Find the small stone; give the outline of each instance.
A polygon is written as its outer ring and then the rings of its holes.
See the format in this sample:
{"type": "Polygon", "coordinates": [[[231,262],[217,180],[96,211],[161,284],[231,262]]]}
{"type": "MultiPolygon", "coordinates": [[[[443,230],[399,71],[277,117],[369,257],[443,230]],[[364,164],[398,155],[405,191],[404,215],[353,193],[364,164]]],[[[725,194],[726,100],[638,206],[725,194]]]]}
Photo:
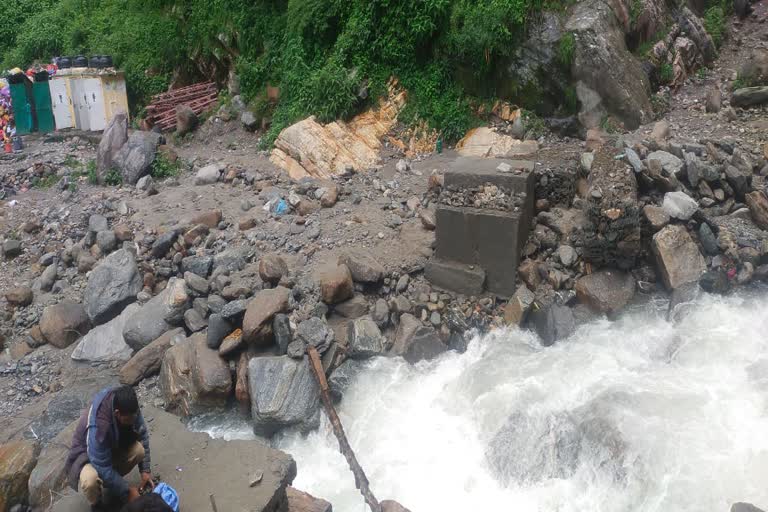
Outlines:
{"type": "Polygon", "coordinates": [[[420,214],[419,214],[421,222],[424,228],[430,231],[436,229],[436,216],[434,210],[425,208],[421,210],[420,214]]]}
{"type": "Polygon", "coordinates": [[[438,311],[433,311],[430,316],[430,322],[433,326],[437,326],[436,327],[440,325],[442,321],[441,316],[438,311]]]}
{"type": "Polygon", "coordinates": [[[259,262],[259,274],[262,280],[274,286],[279,283],[283,276],[287,275],[288,269],[286,262],[279,255],[273,254],[267,254],[262,257],[259,262]]]}
{"type": "Polygon", "coordinates": [[[410,278],[409,274],[404,274],[404,275],[400,277],[398,281],[397,280],[396,289],[397,293],[402,293],[407,290],[408,287],[410,282],[410,278]]]}
{"type": "Polygon", "coordinates": [[[19,256],[23,251],[21,242],[17,240],[8,240],[3,243],[2,250],[3,248],[3,254],[6,260],[10,260],[19,256]]]}
{"type": "Polygon", "coordinates": [[[665,194],[662,206],[664,212],[672,218],[687,221],[699,210],[698,202],[683,192],[679,191],[680,192],[669,192],[665,194]]]}
{"type": "Polygon", "coordinates": [[[578,255],[573,247],[566,245],[561,245],[557,251],[558,257],[561,263],[566,267],[570,267],[575,264],[578,258],[578,255]]]}

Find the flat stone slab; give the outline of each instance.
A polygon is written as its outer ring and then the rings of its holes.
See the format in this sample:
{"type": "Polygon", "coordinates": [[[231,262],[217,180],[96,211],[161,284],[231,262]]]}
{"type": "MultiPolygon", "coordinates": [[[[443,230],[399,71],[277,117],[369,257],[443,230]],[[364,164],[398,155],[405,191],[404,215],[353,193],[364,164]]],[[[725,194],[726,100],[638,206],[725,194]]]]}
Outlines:
{"type": "MultiPolygon", "coordinates": [[[[144,406],[142,410],[149,427],[153,462],[152,470],[179,493],[181,510],[211,510],[209,494],[213,494],[218,510],[224,512],[276,512],[287,501],[286,490],[296,475],[296,464],[292,457],[257,441],[211,439],[206,433],[189,432],[179,418],[156,408],[144,406]],[[251,486],[260,475],[261,481],[251,486]]],[[[72,491],[53,506],[51,512],[91,512],[85,499],[72,491]]],[[[135,468],[129,477],[131,481],[138,482],[138,473],[135,468]]]]}

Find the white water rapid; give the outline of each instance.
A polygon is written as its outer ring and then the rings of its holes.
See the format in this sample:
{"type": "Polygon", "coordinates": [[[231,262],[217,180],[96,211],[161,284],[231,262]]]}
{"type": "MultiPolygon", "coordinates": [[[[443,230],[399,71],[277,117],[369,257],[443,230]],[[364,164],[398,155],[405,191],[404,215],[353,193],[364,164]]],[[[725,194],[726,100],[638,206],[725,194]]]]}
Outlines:
{"type": "MultiPolygon", "coordinates": [[[[665,300],[634,308],[614,322],[603,319],[582,326],[572,338],[543,349],[532,334],[518,330],[498,331],[474,340],[465,354],[449,353],[438,360],[412,367],[398,359],[376,358],[353,380],[338,410],[346,431],[378,499],[395,499],[414,512],[524,511],[593,512],[644,511],[673,512],[726,512],[734,501],[748,501],[768,507],[768,293],[705,299],[676,326],[664,320],[665,300]]],[[[330,501],[335,512],[365,512],[365,507],[326,420],[319,431],[308,435],[288,434],[277,441],[277,447],[294,455],[299,474],[293,486],[330,501]]],[[[248,424],[221,422],[216,427],[197,425],[215,436],[251,437],[248,424]]]]}

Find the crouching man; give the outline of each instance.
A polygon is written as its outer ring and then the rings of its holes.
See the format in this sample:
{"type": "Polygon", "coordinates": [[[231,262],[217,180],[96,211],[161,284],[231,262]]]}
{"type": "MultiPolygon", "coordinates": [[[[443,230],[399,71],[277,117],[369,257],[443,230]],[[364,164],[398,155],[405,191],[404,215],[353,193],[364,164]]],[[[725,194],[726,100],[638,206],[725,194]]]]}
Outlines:
{"type": "Polygon", "coordinates": [[[84,495],[95,511],[104,504],[104,494],[108,494],[111,500],[116,499],[124,503],[133,501],[140,497],[139,489],[154,488],[150,467],[150,452],[148,431],[140,410],[136,394],[131,386],[103,389],[96,394],[91,404],[82,414],[76,429],[66,466],[69,485],[84,495]],[[130,486],[123,477],[138,465],[141,475],[140,487],[130,486]]]}

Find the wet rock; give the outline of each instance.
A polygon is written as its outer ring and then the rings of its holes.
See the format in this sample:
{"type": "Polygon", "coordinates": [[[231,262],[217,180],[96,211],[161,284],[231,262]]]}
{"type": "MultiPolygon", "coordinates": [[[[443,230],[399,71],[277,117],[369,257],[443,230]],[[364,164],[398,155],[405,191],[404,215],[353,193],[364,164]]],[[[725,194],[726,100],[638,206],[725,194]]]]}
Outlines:
{"type": "Polygon", "coordinates": [[[291,292],[288,288],[278,287],[277,288],[258,292],[248,304],[242,326],[244,340],[249,343],[261,345],[268,345],[272,340],[272,321],[275,315],[279,313],[284,313],[288,311],[288,305],[291,292]]]}
{"type": "Polygon", "coordinates": [[[262,280],[274,286],[279,283],[283,276],[287,275],[288,269],[287,265],[283,259],[279,255],[273,254],[263,255],[259,262],[259,274],[262,280]]]}
{"type": "Polygon", "coordinates": [[[165,333],[135,354],[129,361],[124,364],[119,373],[119,378],[121,383],[127,385],[135,385],[144,379],[150,377],[159,373],[164,356],[166,352],[172,345],[187,341],[183,328],[176,328],[165,333]]]}
{"type": "Polygon", "coordinates": [[[29,441],[16,441],[0,445],[0,511],[10,511],[14,505],[27,503],[28,498],[28,491],[27,482],[36,464],[41,447],[35,442],[29,441]]]}
{"type": "Polygon", "coordinates": [[[375,303],[373,308],[371,312],[371,317],[378,326],[383,329],[389,322],[389,306],[385,300],[380,298],[375,303]]]}
{"type": "Polygon", "coordinates": [[[67,302],[63,302],[58,304],[46,307],[43,312],[40,322],[40,328],[43,335],[48,343],[58,348],[66,348],[80,337],[88,332],[91,324],[85,311],[81,304],[67,302]]]}
{"type": "Polygon", "coordinates": [[[529,313],[529,321],[538,335],[543,346],[549,346],[553,344],[558,340],[566,338],[575,332],[576,326],[572,310],[568,307],[553,303],[534,310],[529,313]]]}
{"type": "Polygon", "coordinates": [[[698,203],[694,199],[683,192],[667,192],[664,197],[662,208],[669,217],[685,221],[689,220],[699,209],[698,203]]]}
{"type": "Polygon", "coordinates": [[[373,320],[369,317],[361,317],[348,323],[348,331],[347,335],[349,351],[349,357],[356,359],[364,359],[376,356],[381,354],[385,351],[386,345],[386,340],[373,320]]]}
{"type": "Polygon", "coordinates": [[[347,252],[339,258],[339,265],[346,265],[350,272],[354,281],[364,283],[377,283],[382,280],[385,270],[381,263],[368,252],[361,249],[356,249],[347,252]]]}
{"type": "Polygon", "coordinates": [[[91,322],[95,325],[109,321],[113,318],[129,304],[136,300],[136,296],[142,287],[142,280],[134,256],[130,251],[123,249],[108,255],[89,275],[84,297],[86,311],[91,322]]]}
{"type": "Polygon", "coordinates": [[[111,119],[103,133],[97,150],[96,161],[96,165],[97,177],[99,184],[104,185],[104,178],[106,174],[112,167],[113,158],[128,140],[128,120],[127,113],[122,111],[116,113],[111,119]]]}
{"type": "Polygon", "coordinates": [[[159,146],[162,136],[155,132],[133,131],[129,136],[127,141],[113,157],[113,164],[121,173],[124,183],[131,185],[135,185],[139,178],[149,173],[151,167],[155,160],[158,146],[159,146]]]}
{"type": "Polygon", "coordinates": [[[754,191],[746,194],[745,199],[753,220],[761,229],[768,230],[768,198],[763,191],[754,191]]]}
{"type": "Polygon", "coordinates": [[[530,291],[526,285],[522,284],[517,289],[507,305],[504,308],[504,319],[507,325],[520,326],[524,323],[531,308],[535,300],[534,294],[530,291]]]}
{"type": "Polygon", "coordinates": [[[443,343],[435,330],[430,327],[419,326],[405,341],[405,350],[403,356],[405,360],[411,364],[415,364],[421,361],[428,361],[436,358],[449,350],[447,346],[443,343]]]}
{"type": "Polygon", "coordinates": [[[337,368],[332,372],[328,380],[330,394],[333,401],[336,403],[340,402],[344,394],[350,386],[353,381],[366,367],[366,361],[347,359],[337,368]]]}
{"type": "Polygon", "coordinates": [[[315,429],[319,424],[319,388],[311,371],[307,357],[297,360],[284,356],[276,357],[259,357],[249,360],[248,377],[251,400],[251,411],[255,433],[268,437],[287,427],[295,427],[305,432],[315,429]]]}
{"type": "Polygon", "coordinates": [[[23,286],[10,289],[5,295],[5,297],[9,305],[16,307],[24,307],[30,305],[33,301],[34,298],[32,289],[28,287],[23,286]]]}
{"type": "Polygon", "coordinates": [[[226,167],[226,165],[222,163],[216,163],[204,167],[198,170],[195,177],[195,185],[207,185],[216,183],[220,178],[223,171],[226,167]]]}
{"type": "Polygon", "coordinates": [[[684,226],[670,225],[661,230],[653,236],[652,248],[665,285],[670,291],[688,283],[696,282],[706,270],[706,263],[698,248],[684,226]]]}
{"type": "Polygon", "coordinates": [[[651,205],[646,205],[643,209],[643,213],[654,231],[658,231],[670,223],[670,217],[662,207],[651,205]]]}
{"type": "Polygon", "coordinates": [[[410,313],[404,312],[400,317],[397,329],[395,335],[393,345],[390,352],[394,355],[404,356],[408,349],[411,340],[416,330],[422,327],[422,323],[410,313]]]}
{"type": "Polygon", "coordinates": [[[353,284],[352,275],[349,269],[346,265],[336,265],[331,263],[320,267],[313,273],[314,280],[318,283],[320,290],[321,300],[327,304],[331,305],[340,303],[352,297],[354,288],[353,284]]]}
{"type": "Polygon", "coordinates": [[[158,384],[166,404],[166,409],[184,416],[192,415],[213,408],[224,406],[232,391],[233,385],[228,363],[219,357],[218,352],[207,347],[205,337],[201,334],[196,334],[187,340],[172,346],[165,353],[161,367],[158,384]]]}
{"type": "Polygon", "coordinates": [[[123,336],[123,330],[127,321],[140,307],[135,304],[131,304],[117,317],[107,323],[95,327],[82,338],[71,355],[72,360],[97,362],[116,361],[126,361],[131,358],[132,350],[125,342],[123,336]]]}
{"type": "Polygon", "coordinates": [[[707,255],[715,256],[720,253],[719,244],[718,246],[717,238],[714,234],[709,226],[706,222],[702,222],[699,228],[698,235],[699,233],[699,239],[707,255]]]}
{"type": "Polygon", "coordinates": [[[133,349],[137,351],[143,348],[166,332],[178,326],[182,325],[184,312],[191,306],[190,298],[186,291],[186,286],[183,280],[176,278],[172,278],[165,290],[145,304],[129,318],[123,331],[123,336],[127,344],[133,349]]]}
{"type": "Polygon", "coordinates": [[[575,289],[579,300],[598,313],[615,313],[624,307],[634,297],[636,285],[635,280],[631,274],[616,270],[601,270],[580,278],[575,282],[575,289]]]}
{"type": "Polygon", "coordinates": [[[706,272],[702,275],[699,281],[699,286],[705,291],[709,293],[726,294],[730,292],[731,284],[727,274],[723,269],[714,270],[714,269],[706,272]]]}

